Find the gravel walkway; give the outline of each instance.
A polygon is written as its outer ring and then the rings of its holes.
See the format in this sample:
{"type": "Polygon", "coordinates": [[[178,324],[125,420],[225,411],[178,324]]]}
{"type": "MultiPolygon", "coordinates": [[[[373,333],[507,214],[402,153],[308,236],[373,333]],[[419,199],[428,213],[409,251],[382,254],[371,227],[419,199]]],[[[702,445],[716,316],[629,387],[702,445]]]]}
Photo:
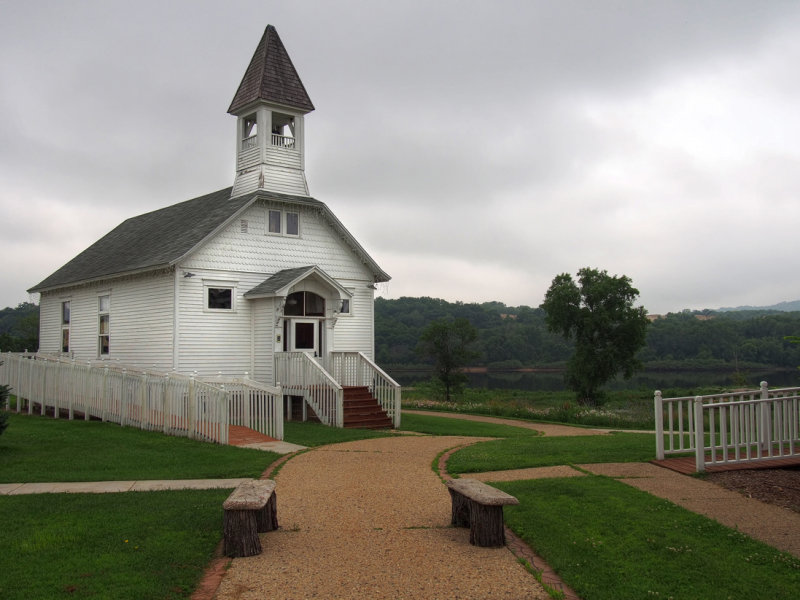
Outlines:
{"type": "Polygon", "coordinates": [[[472,441],[476,438],[403,436],[345,443],[322,447],[291,458],[276,475],[280,529],[262,536],[264,550],[258,556],[233,560],[214,597],[220,600],[251,600],[267,598],[374,599],[399,599],[550,598],[536,580],[523,568],[507,548],[478,548],[470,545],[468,528],[450,528],[450,500],[448,491],[430,467],[438,452],[472,441]]]}

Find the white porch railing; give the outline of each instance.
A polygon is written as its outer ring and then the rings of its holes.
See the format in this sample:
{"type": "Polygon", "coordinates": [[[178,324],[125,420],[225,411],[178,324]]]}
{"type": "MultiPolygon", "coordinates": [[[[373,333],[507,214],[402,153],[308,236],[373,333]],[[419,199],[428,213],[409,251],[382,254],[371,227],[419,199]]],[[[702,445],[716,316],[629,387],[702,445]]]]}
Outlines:
{"type": "Polygon", "coordinates": [[[395,428],[400,428],[401,412],[401,386],[365,355],[361,352],[332,352],[326,361],[326,368],[341,386],[366,386],[392,421],[395,428]]]}
{"type": "Polygon", "coordinates": [[[56,419],[64,410],[71,420],[77,412],[87,420],[93,417],[125,425],[224,444],[228,444],[229,424],[243,424],[247,419],[266,435],[282,439],[283,409],[281,391],[244,380],[230,383],[228,389],[218,380],[214,385],[179,374],[148,373],[106,362],[101,366],[40,354],[9,354],[0,355],[0,383],[9,385],[17,398],[16,411],[20,412],[25,404],[30,415],[36,404],[42,416],[51,408],[56,419]]]}
{"type": "Polygon", "coordinates": [[[337,427],[343,427],[343,388],[310,354],[302,352],[280,352],[275,354],[276,376],[276,381],[286,395],[301,396],[312,408],[322,423],[337,427]]]}
{"type": "Polygon", "coordinates": [[[275,146],[290,149],[294,149],[296,146],[295,138],[290,136],[285,136],[277,134],[271,134],[271,142],[272,146],[275,146]]]}
{"type": "Polygon", "coordinates": [[[655,393],[656,453],[658,459],[663,460],[666,455],[694,452],[697,472],[703,471],[710,465],[760,462],[791,457],[800,457],[800,388],[769,389],[765,381],[758,390],[694,397],[662,398],[660,390],[655,393]]]}

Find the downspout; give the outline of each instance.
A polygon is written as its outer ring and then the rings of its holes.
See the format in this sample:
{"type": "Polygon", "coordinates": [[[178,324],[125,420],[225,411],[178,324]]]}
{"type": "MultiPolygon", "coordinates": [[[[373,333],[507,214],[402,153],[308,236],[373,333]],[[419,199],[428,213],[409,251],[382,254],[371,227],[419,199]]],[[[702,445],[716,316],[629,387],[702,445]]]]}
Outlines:
{"type": "Polygon", "coordinates": [[[179,371],[179,327],[180,323],[179,314],[179,295],[180,291],[179,284],[180,284],[179,269],[176,264],[174,268],[174,282],[173,305],[173,363],[172,367],[175,372],[179,371]]]}

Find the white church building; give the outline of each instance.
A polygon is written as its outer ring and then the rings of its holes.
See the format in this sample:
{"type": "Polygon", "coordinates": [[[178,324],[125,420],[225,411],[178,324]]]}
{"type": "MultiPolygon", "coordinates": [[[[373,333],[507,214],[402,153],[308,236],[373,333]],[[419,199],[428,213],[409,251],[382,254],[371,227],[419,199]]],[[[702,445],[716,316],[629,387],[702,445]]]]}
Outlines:
{"type": "Polygon", "coordinates": [[[314,382],[329,377],[346,388],[345,373],[383,373],[374,363],[373,301],[376,284],[390,279],[324,203],[310,196],[305,175],[305,116],[315,109],[274,27],[268,25],[227,111],[236,117],[236,169],[233,186],[128,219],[29,290],[40,295],[40,351],[90,361],[109,360],[139,368],[204,376],[243,376],[268,385],[283,384],[285,393],[306,399],[304,406],[319,412],[311,396],[314,382]]]}

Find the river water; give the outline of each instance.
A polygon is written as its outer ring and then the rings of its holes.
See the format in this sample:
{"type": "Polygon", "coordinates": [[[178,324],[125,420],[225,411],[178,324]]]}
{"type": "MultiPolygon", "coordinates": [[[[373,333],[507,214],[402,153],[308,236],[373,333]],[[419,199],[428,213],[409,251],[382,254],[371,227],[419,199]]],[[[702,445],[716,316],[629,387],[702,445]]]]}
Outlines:
{"type": "MultiPolygon", "coordinates": [[[[709,386],[729,388],[757,388],[761,381],[766,381],[770,387],[800,387],[800,370],[750,371],[732,371],[684,371],[641,371],[629,380],[619,379],[607,384],[606,389],[620,390],[629,389],[652,393],[656,390],[666,391],[673,388],[686,389],[709,386]]],[[[490,389],[514,389],[530,391],[566,391],[562,372],[513,372],[468,373],[469,386],[490,389]]],[[[431,372],[423,371],[390,371],[390,375],[403,386],[411,386],[418,382],[431,379],[431,372]]]]}

